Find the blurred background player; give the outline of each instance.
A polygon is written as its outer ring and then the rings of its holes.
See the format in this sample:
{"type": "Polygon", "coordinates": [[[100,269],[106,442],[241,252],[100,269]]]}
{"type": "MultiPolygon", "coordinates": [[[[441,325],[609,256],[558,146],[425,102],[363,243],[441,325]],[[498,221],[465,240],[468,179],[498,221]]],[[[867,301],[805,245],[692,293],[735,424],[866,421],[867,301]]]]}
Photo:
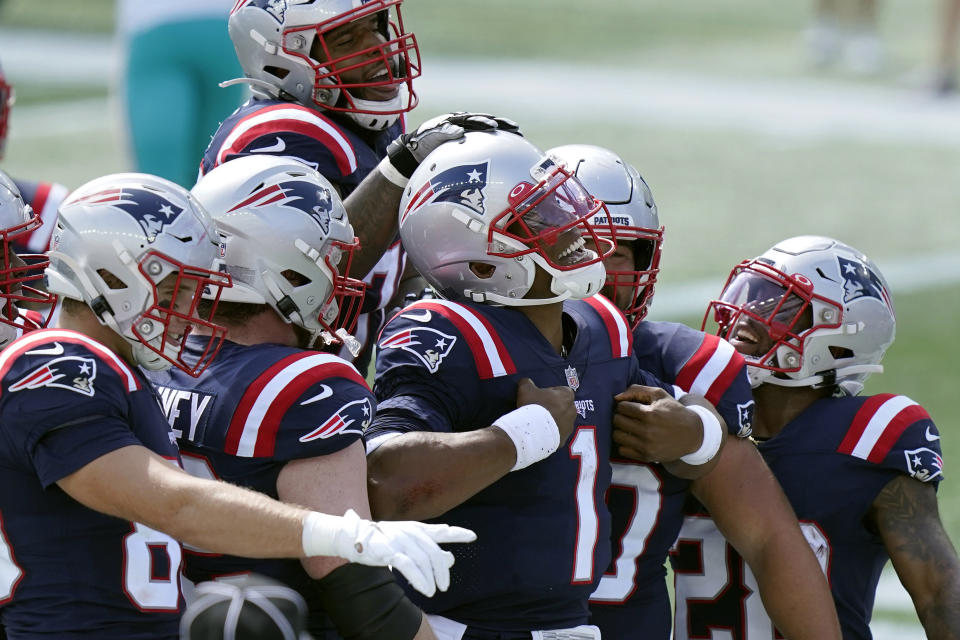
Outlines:
{"type": "Polygon", "coordinates": [[[470,532],[410,523],[375,523],[355,517],[332,516],[277,502],[259,493],[186,474],[180,468],[174,436],[140,367],[155,371],[174,366],[196,373],[208,365],[223,339],[223,330],[197,309],[205,290],[215,302],[230,277],[212,270],[219,253],[219,241],[212,219],[183,188],[163,179],[142,174],[119,174],[96,179],[77,189],[61,208],[46,275],[50,291],[61,296],[57,328],[31,331],[0,352],[0,473],[4,555],[2,624],[10,638],[176,638],[183,601],[180,592],[181,541],[214,551],[245,556],[297,558],[327,554],[412,572],[414,582],[431,589],[444,580],[453,558],[433,541],[472,538],[470,532]],[[201,359],[189,357],[182,345],[187,334],[205,336],[201,359]]]}
{"type": "Polygon", "coordinates": [[[26,204],[13,181],[0,170],[0,241],[2,249],[0,268],[0,348],[4,348],[23,333],[47,326],[54,309],[56,297],[42,290],[43,271],[50,262],[44,254],[18,254],[19,239],[34,232],[43,223],[30,206],[26,204]]]}
{"type": "Polygon", "coordinates": [[[294,157],[317,170],[338,189],[361,244],[354,257],[354,272],[368,284],[363,310],[355,334],[362,346],[359,355],[342,348],[339,354],[366,370],[375,337],[384,319],[384,311],[402,302],[406,292],[423,289],[423,281],[406,269],[406,259],[397,234],[396,213],[403,187],[421,159],[442,142],[462,136],[464,128],[495,128],[508,123],[491,119],[439,118],[406,135],[404,115],[419,102],[412,83],[420,74],[420,53],[414,34],[406,31],[401,12],[402,0],[374,0],[362,3],[345,0],[324,0],[298,5],[261,0],[237,1],[229,17],[229,32],[245,77],[235,81],[249,84],[253,97],[225,119],[203,156],[202,173],[241,155],[268,154],[294,157]]]}
{"type": "Polygon", "coordinates": [[[181,622],[180,640],[315,640],[307,631],[307,606],[302,596],[296,591],[277,581],[261,575],[251,574],[224,582],[205,582],[196,586],[197,599],[188,606],[181,622]]]}
{"type": "MultiPolygon", "coordinates": [[[[15,246],[18,251],[36,254],[45,252],[48,248],[49,242],[55,223],[58,207],[68,193],[67,188],[59,184],[47,182],[36,182],[24,180],[14,180],[17,189],[23,199],[33,210],[42,224],[33,226],[26,232],[17,234],[15,246]]],[[[7,81],[1,65],[0,67],[0,162],[3,158],[7,136],[9,132],[11,109],[15,101],[14,89],[7,81]]]]}
{"type": "Polygon", "coordinates": [[[878,0],[814,0],[814,21],[804,34],[805,43],[810,61],[817,67],[824,67],[841,61],[847,70],[860,74],[874,74],[880,72],[885,64],[885,50],[878,33],[878,0]]]}
{"type": "Polygon", "coordinates": [[[934,92],[940,96],[948,96],[956,92],[958,80],[958,66],[957,61],[960,51],[960,0],[942,0],[941,7],[941,17],[938,28],[936,68],[934,82],[934,92]]]}
{"type": "MultiPolygon", "coordinates": [[[[615,234],[616,250],[604,260],[608,279],[601,292],[625,312],[632,329],[633,352],[641,367],[666,382],[706,397],[723,417],[732,436],[718,455],[717,467],[693,481],[671,475],[661,464],[639,462],[617,454],[612,459],[613,477],[606,499],[612,518],[613,562],[590,599],[591,620],[607,638],[669,640],[673,623],[664,563],[683,521],[683,502],[689,490],[716,512],[718,525],[757,571],[760,592],[789,638],[839,638],[839,628],[827,583],[780,488],[752,444],[742,439],[751,433],[753,403],[744,360],[728,342],[678,323],[646,320],[659,268],[664,231],[651,190],[638,171],[614,152],[594,145],[572,144],[550,149],[548,153],[562,161],[592,195],[602,200],[615,234]],[[751,486],[751,501],[743,501],[742,486],[751,486]]],[[[603,230],[604,219],[595,219],[597,228],[603,230]]]]}
{"type": "Polygon", "coordinates": [[[198,168],[198,159],[223,118],[242,102],[244,91],[241,86],[222,88],[218,85],[224,78],[235,77],[241,72],[226,29],[229,12],[236,0],[116,0],[116,27],[123,51],[122,94],[128,126],[130,148],[135,170],[163,177],[189,189],[196,182],[198,168]]]}
{"type": "MultiPolygon", "coordinates": [[[[350,257],[356,242],[345,210],[333,187],[317,172],[292,159],[269,156],[246,156],[216,168],[200,180],[191,193],[215,218],[225,249],[224,265],[234,284],[222,297],[213,320],[227,328],[229,336],[216,360],[197,379],[175,369],[150,375],[178,441],[186,471],[254,489],[272,497],[328,513],[342,513],[349,509],[368,519],[370,514],[366,485],[366,464],[361,432],[371,421],[377,404],[362,375],[346,360],[312,349],[345,338],[359,310],[364,284],[349,276],[350,257]]],[[[317,638],[326,637],[327,613],[343,637],[410,639],[423,624],[427,638],[433,637],[422,613],[404,595],[389,570],[346,563],[342,558],[312,558],[304,561],[216,556],[186,550],[185,576],[198,582],[250,571],[270,576],[296,589],[307,601],[310,613],[309,631],[317,638]]]]}
{"type": "MultiPolygon", "coordinates": [[[[588,624],[587,600],[610,559],[609,514],[601,504],[610,479],[611,430],[616,403],[611,391],[636,384],[660,384],[639,369],[631,351],[627,321],[609,301],[596,295],[606,278],[601,259],[613,250],[613,241],[600,238],[592,219],[604,208],[577,181],[526,139],[502,132],[468,132],[463,140],[439,146],[415,172],[401,204],[400,233],[413,264],[442,297],[409,305],[389,322],[379,339],[375,388],[381,406],[366,435],[371,503],[376,517],[433,518],[472,523],[482,531],[471,554],[459,557],[463,571],[453,576],[450,591],[427,600],[413,596],[429,614],[438,638],[497,638],[552,631],[551,637],[599,638],[597,629],[588,624]],[[592,239],[599,252],[586,249],[583,235],[592,239]]],[[[676,464],[692,475],[705,471],[723,438],[723,427],[706,405],[689,409],[660,389],[634,387],[618,397],[638,416],[632,422],[653,441],[643,454],[676,464]]]]}
{"type": "MultiPolygon", "coordinates": [[[[811,545],[828,575],[844,638],[871,638],[869,626],[880,572],[889,558],[912,600],[929,639],[957,638],[960,626],[960,561],[939,517],[935,490],[943,475],[939,432],[924,408],[905,396],[885,393],[871,396],[858,396],[868,376],[882,371],[881,359],[895,337],[895,315],[889,288],[877,266],[858,250],[830,238],[803,235],[779,243],[759,257],[734,267],[719,299],[710,303],[704,323],[716,321],[719,335],[730,341],[747,360],[757,408],[753,431],[760,450],[790,500],[811,545]]],[[[677,605],[675,635],[679,639],[708,637],[711,629],[721,629],[733,639],[773,637],[773,628],[759,599],[751,596],[757,581],[732,549],[728,548],[705,512],[693,509],[679,534],[675,567],[677,605]]]]}

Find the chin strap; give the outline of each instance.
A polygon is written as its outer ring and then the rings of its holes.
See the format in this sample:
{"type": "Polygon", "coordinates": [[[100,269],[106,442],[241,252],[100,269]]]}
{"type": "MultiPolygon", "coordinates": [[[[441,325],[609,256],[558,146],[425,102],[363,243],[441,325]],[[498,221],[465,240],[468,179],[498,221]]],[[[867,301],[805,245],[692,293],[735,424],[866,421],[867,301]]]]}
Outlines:
{"type": "MultiPolygon", "coordinates": [[[[883,366],[878,364],[865,364],[861,365],[851,365],[800,379],[776,377],[773,371],[767,370],[769,375],[756,378],[758,383],[754,387],[760,384],[767,384],[784,387],[817,387],[837,385],[845,389],[844,384],[851,381],[843,380],[849,376],[864,374],[883,373],[883,366]]],[[[856,383],[862,389],[862,383],[856,383]]]]}

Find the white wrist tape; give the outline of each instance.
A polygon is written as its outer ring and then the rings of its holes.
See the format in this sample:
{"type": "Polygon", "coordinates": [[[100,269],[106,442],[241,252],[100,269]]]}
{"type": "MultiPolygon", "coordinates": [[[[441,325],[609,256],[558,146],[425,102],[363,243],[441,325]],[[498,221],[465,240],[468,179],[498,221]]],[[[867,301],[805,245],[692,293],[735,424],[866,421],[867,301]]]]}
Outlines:
{"type": "Polygon", "coordinates": [[[346,518],[317,512],[310,512],[303,521],[302,544],[304,555],[308,557],[319,556],[342,556],[343,550],[339,548],[345,539],[345,535],[349,535],[351,526],[355,535],[357,522],[350,523],[346,518]]]}
{"type": "Polygon", "coordinates": [[[724,429],[720,422],[713,413],[704,407],[697,405],[687,405],[686,408],[694,411],[700,418],[702,425],[702,443],[698,450],[681,457],[680,460],[690,465],[701,465],[707,463],[716,455],[722,442],[724,429]]]}
{"type": "Polygon", "coordinates": [[[398,187],[402,189],[406,187],[410,179],[406,177],[397,170],[389,160],[389,156],[385,156],[378,164],[378,168],[381,174],[389,181],[398,187]]]}
{"type": "Polygon", "coordinates": [[[520,407],[498,418],[493,424],[503,430],[512,440],[516,449],[516,462],[511,471],[522,469],[545,458],[558,449],[560,443],[558,427],[551,413],[541,405],[532,404],[520,407]]]}

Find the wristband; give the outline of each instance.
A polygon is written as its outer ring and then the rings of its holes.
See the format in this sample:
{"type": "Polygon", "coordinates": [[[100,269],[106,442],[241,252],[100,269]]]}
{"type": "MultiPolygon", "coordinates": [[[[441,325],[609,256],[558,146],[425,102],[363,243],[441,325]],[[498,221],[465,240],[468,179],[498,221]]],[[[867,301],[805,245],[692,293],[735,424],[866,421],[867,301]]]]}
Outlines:
{"type": "Polygon", "coordinates": [[[346,557],[343,550],[338,548],[344,540],[343,534],[350,534],[352,524],[352,535],[347,535],[351,541],[356,536],[356,522],[350,522],[347,518],[311,511],[306,516],[303,523],[302,538],[302,544],[304,555],[308,557],[319,556],[329,556],[346,557]]]}
{"type": "Polygon", "coordinates": [[[512,440],[516,450],[516,462],[510,471],[522,469],[549,456],[560,447],[559,429],[551,413],[541,405],[533,404],[522,406],[498,418],[493,424],[505,432],[512,440]]]}
{"type": "Polygon", "coordinates": [[[409,178],[403,175],[390,161],[389,156],[385,156],[378,164],[378,168],[381,174],[386,179],[396,186],[402,189],[406,187],[409,181],[409,178]]]}
{"type": "Polygon", "coordinates": [[[699,415],[702,425],[702,443],[698,450],[680,457],[681,462],[695,466],[704,464],[710,461],[718,452],[723,438],[724,429],[720,422],[712,412],[703,406],[695,405],[685,406],[699,415]]]}

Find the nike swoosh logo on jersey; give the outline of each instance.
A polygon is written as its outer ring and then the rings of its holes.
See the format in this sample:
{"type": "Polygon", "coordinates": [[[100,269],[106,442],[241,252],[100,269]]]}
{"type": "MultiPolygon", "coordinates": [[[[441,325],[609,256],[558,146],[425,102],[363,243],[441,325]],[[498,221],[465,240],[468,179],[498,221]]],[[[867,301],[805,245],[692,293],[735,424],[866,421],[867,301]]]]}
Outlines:
{"type": "Polygon", "coordinates": [[[420,322],[429,322],[432,317],[431,311],[425,309],[421,314],[407,313],[402,314],[401,317],[406,318],[420,322]]]}
{"type": "Polygon", "coordinates": [[[321,391],[314,396],[300,403],[301,406],[307,405],[324,399],[333,395],[332,389],[327,385],[321,385],[321,391]]]}
{"type": "Polygon", "coordinates": [[[60,355],[64,353],[64,348],[59,342],[55,342],[53,347],[28,351],[25,355],[60,355]]]}
{"type": "Polygon", "coordinates": [[[264,153],[283,152],[286,148],[284,140],[277,136],[275,145],[250,150],[251,153],[264,153]]]}
{"type": "Polygon", "coordinates": [[[926,440],[932,442],[940,439],[940,437],[941,436],[932,434],[929,426],[928,426],[925,433],[926,440]]]}

